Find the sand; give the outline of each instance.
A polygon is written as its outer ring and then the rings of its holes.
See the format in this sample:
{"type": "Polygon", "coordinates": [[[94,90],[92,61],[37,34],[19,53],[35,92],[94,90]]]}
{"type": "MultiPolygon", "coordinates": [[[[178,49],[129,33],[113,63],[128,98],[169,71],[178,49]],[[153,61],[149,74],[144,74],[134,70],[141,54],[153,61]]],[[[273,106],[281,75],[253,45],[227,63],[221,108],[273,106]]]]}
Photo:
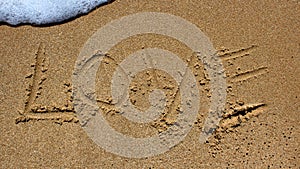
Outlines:
{"type": "MultiPolygon", "coordinates": [[[[299,168],[299,126],[300,60],[299,53],[300,45],[298,28],[300,24],[299,3],[295,1],[274,2],[270,1],[259,2],[253,1],[245,2],[175,1],[153,1],[145,2],[117,0],[86,15],[65,23],[53,26],[35,27],[27,25],[16,27],[0,25],[0,73],[1,77],[0,94],[0,114],[1,118],[0,157],[1,168],[172,168],[299,168]],[[197,80],[201,97],[201,106],[195,123],[185,139],[170,150],[160,155],[140,159],[123,157],[109,152],[95,144],[82,128],[74,111],[72,95],[72,76],[76,60],[85,42],[100,28],[111,21],[127,15],[145,11],[162,12],[182,17],[200,28],[210,39],[222,60],[228,85],[225,112],[218,128],[205,144],[200,144],[198,140],[209,108],[210,89],[209,80],[201,62],[196,59],[191,59],[189,64],[197,80]]],[[[131,37],[121,42],[109,51],[110,59],[101,64],[104,69],[97,73],[96,92],[99,106],[103,112],[103,116],[116,131],[135,137],[144,137],[164,131],[176,120],[176,89],[176,84],[167,73],[156,70],[140,72],[134,79],[129,92],[131,100],[138,109],[144,110],[149,106],[148,93],[155,88],[163,89],[168,95],[166,99],[175,101],[167,105],[166,115],[159,120],[143,125],[131,122],[120,116],[113,104],[109,102],[111,98],[109,94],[110,88],[109,83],[116,66],[131,53],[137,50],[150,47],[156,47],[172,51],[183,60],[188,60],[195,52],[174,39],[159,35],[149,34],[131,37]],[[159,77],[151,82],[152,77],[159,77]]]]}

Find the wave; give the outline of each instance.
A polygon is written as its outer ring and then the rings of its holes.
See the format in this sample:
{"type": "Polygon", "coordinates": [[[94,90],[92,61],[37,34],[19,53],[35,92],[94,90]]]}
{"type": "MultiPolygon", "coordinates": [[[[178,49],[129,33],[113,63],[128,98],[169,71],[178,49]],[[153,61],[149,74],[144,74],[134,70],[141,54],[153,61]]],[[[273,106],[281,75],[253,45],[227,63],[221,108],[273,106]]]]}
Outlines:
{"type": "Polygon", "coordinates": [[[4,22],[10,24],[10,25],[27,24],[41,25],[61,22],[82,14],[85,14],[89,12],[93,9],[102,4],[109,2],[111,0],[0,0],[0,22],[4,22]]]}

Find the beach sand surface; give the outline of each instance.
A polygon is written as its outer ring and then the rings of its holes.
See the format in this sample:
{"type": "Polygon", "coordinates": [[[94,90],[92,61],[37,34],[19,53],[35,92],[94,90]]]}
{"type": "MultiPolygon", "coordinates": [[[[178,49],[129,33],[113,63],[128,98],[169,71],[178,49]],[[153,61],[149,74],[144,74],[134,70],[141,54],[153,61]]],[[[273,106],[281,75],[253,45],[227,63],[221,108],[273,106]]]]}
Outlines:
{"type": "MultiPolygon", "coordinates": [[[[0,129],[0,168],[169,168],[299,168],[299,149],[300,75],[300,31],[300,7],[298,1],[250,1],[238,2],[185,0],[165,1],[154,0],[150,1],[142,1],[117,0],[110,4],[100,7],[88,14],[62,24],[42,27],[26,25],[15,27],[0,25],[0,129]],[[227,78],[228,86],[225,112],[230,114],[232,111],[245,108],[240,115],[225,115],[218,129],[205,144],[200,144],[198,140],[209,108],[209,80],[205,79],[205,73],[202,63],[194,59],[190,61],[191,68],[197,76],[196,80],[200,82],[201,105],[198,118],[186,138],[180,143],[167,152],[156,156],[138,159],[122,157],[109,152],[95,144],[81,127],[73,110],[72,99],[72,76],[76,60],[84,44],[99,28],[112,21],[121,17],[140,12],[151,12],[167,13],[181,17],[199,27],[210,39],[221,58],[227,78]]],[[[155,34],[133,36],[122,41],[109,51],[109,56],[115,59],[113,63],[110,59],[98,75],[96,94],[99,100],[110,100],[110,79],[117,65],[130,54],[137,50],[150,47],[162,48],[177,54],[181,59],[186,60],[195,52],[175,39],[155,34]]],[[[130,122],[118,114],[112,106],[99,102],[103,114],[111,126],[121,133],[136,137],[146,137],[164,130],[167,126],[166,121],[175,120],[169,115],[165,120],[143,125],[130,122]]],[[[129,94],[136,107],[143,110],[150,106],[146,96],[152,88],[164,88],[165,83],[173,87],[176,83],[165,72],[151,70],[142,72],[136,76],[130,86],[140,86],[139,90],[131,90],[129,94]],[[147,79],[158,75],[163,78],[158,81],[153,81],[147,86],[147,79]]],[[[169,93],[166,99],[171,99],[176,91],[171,88],[164,91],[169,93]]],[[[175,105],[168,105],[169,110],[175,105]]]]}

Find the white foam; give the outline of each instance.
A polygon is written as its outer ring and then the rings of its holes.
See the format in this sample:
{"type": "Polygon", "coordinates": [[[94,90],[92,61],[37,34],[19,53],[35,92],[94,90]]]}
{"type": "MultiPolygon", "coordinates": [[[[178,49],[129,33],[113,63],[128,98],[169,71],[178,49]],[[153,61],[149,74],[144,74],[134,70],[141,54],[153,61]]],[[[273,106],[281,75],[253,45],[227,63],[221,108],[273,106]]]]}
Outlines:
{"type": "Polygon", "coordinates": [[[4,22],[8,23],[12,25],[16,25],[22,23],[27,23],[40,25],[43,24],[55,23],[63,21],[69,19],[78,15],[87,13],[96,7],[100,5],[109,1],[110,0],[0,0],[0,22],[4,22]]]}

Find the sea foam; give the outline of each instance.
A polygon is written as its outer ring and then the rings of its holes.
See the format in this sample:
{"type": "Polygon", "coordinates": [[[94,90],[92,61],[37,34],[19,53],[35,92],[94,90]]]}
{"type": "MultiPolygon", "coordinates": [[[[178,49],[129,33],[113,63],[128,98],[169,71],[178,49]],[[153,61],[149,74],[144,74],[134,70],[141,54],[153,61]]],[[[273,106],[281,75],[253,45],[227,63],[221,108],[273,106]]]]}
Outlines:
{"type": "Polygon", "coordinates": [[[0,22],[5,22],[12,25],[17,25],[22,23],[26,23],[38,25],[60,22],[69,19],[78,15],[87,13],[96,7],[111,0],[0,0],[0,22]]]}

